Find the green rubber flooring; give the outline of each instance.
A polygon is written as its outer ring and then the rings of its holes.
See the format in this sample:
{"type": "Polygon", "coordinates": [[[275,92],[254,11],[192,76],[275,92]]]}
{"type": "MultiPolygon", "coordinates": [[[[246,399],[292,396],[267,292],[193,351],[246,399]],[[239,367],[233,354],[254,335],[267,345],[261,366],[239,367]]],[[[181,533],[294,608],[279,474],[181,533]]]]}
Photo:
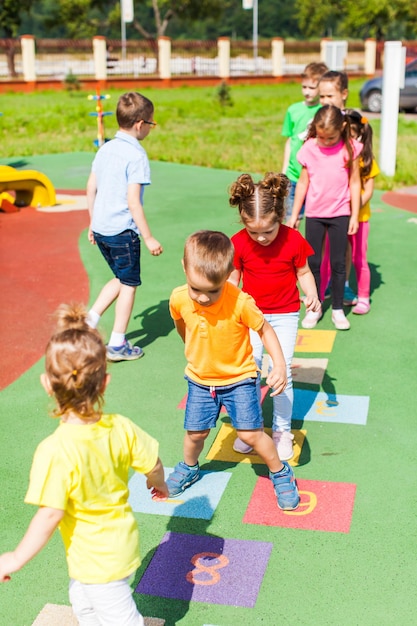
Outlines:
{"type": "MultiPolygon", "coordinates": [[[[175,588],[185,566],[182,550],[166,552],[166,569],[175,585],[169,598],[159,563],[153,589],[133,594],[143,615],[164,619],[167,625],[196,626],[278,626],[297,623],[307,626],[413,626],[415,622],[417,475],[416,469],[417,419],[414,396],[416,390],[417,216],[382,202],[380,192],[375,192],[368,256],[372,274],[372,311],[366,316],[349,315],[351,331],[334,333],[329,310],[311,335],[300,340],[296,355],[305,364],[311,358],[326,360],[322,382],[295,382],[299,409],[293,430],[306,432],[295,473],[304,493],[301,515],[284,517],[274,510],[269,515],[264,466],[216,454],[219,438],[229,422],[224,413],[210,436],[201,457],[202,469],[214,476],[212,489],[219,496],[209,519],[145,510],[136,513],[141,535],[142,565],[135,578],[134,588],[142,586],[162,555],[161,541],[168,539],[194,557],[205,546],[223,545],[229,560],[213,566],[204,582],[194,579],[194,588],[187,593],[175,588]],[[228,475],[227,483],[215,480],[219,473],[228,475]]],[[[128,336],[144,348],[146,357],[138,361],[110,365],[112,379],[106,395],[106,409],[127,415],[158,439],[164,466],[173,467],[182,456],[183,410],[178,408],[185,395],[183,347],[168,314],[168,301],[172,288],[184,282],[181,259],[184,240],[191,232],[202,228],[222,230],[231,236],[239,227],[236,211],[228,206],[227,188],[239,173],[152,162],[152,185],[145,193],[145,208],[153,233],[165,247],[162,257],[154,258],[142,249],[142,285],[138,290],[128,336]]],[[[34,447],[57,426],[47,414],[51,404],[38,383],[44,361],[39,353],[39,360],[0,392],[0,552],[13,549],[23,535],[34,509],[23,503],[34,447]]],[[[68,578],[61,538],[57,532],[46,548],[8,583],[0,586],[0,626],[30,626],[46,604],[68,605],[68,578]]],[[[15,167],[39,170],[49,176],[57,189],[84,189],[93,154],[77,153],[0,160],[15,167]]],[[[97,249],[88,243],[85,229],[88,217],[79,229],[77,254],[88,276],[90,303],[110,274],[97,249]]],[[[35,330],[30,305],[23,299],[1,299],[1,310],[13,310],[15,323],[23,325],[15,350],[26,350],[35,330]]],[[[5,220],[16,219],[16,255],[27,255],[27,272],[32,272],[30,252],[19,245],[22,232],[18,227],[19,214],[0,215],[0,239],[5,220]]],[[[64,278],[72,295],[80,278],[69,270],[64,278]]],[[[112,311],[104,315],[101,328],[106,336],[111,331],[112,311]]],[[[271,400],[264,399],[265,426],[271,426],[271,400]]],[[[53,289],[47,271],[36,276],[36,281],[53,289]]],[[[33,222],[34,243],[43,221],[33,222]]],[[[8,356],[2,353],[1,368],[7,368],[8,356]]],[[[65,225],[68,214],[59,215],[65,225]]],[[[1,327],[3,337],[9,328],[1,327]]],[[[59,236],[65,238],[65,226],[59,236]]]]}

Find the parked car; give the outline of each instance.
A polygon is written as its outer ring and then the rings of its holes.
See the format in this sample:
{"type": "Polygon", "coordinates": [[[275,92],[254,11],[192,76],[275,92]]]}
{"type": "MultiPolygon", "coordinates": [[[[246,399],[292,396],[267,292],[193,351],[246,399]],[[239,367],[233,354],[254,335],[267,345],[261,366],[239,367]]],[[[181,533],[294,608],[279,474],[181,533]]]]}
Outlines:
{"type": "MultiPolygon", "coordinates": [[[[417,106],[417,58],[406,65],[405,74],[405,84],[404,88],[400,89],[399,104],[400,110],[409,111],[414,111],[417,106]]],[[[382,104],[382,76],[367,81],[363,86],[360,92],[361,105],[362,109],[377,113],[381,112],[382,104]]]]}

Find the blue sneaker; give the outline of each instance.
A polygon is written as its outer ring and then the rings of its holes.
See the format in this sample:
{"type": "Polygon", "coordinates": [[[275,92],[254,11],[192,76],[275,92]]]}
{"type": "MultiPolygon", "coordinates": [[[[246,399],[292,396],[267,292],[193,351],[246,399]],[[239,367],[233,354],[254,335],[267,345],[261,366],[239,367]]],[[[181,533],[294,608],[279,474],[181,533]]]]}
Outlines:
{"type": "Polygon", "coordinates": [[[183,462],[179,462],[175,467],[173,472],[169,476],[166,481],[170,497],[175,497],[181,494],[187,488],[197,481],[200,476],[200,469],[197,463],[197,468],[193,469],[191,468],[183,462]]]}
{"type": "Polygon", "coordinates": [[[276,473],[268,473],[273,484],[277,499],[278,507],[282,510],[294,510],[299,506],[300,498],[292,468],[287,462],[283,461],[283,464],[286,471],[282,470],[276,473]]]}
{"type": "Polygon", "coordinates": [[[134,360],[141,358],[144,354],[143,350],[138,346],[133,346],[129,341],[125,340],[124,344],[119,347],[113,347],[108,345],[106,348],[107,360],[117,362],[117,361],[134,360]]]}
{"type": "Polygon", "coordinates": [[[348,306],[353,306],[357,304],[358,300],[357,296],[352,290],[350,287],[345,285],[344,289],[343,304],[343,305],[348,306]]]}

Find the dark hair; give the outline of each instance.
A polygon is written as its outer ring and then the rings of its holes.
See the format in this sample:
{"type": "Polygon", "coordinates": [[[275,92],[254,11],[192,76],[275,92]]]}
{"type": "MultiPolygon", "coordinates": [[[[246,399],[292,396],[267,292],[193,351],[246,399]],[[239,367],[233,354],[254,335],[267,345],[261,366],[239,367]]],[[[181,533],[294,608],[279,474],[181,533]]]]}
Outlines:
{"type": "Polygon", "coordinates": [[[328,71],[328,68],[326,64],[322,62],[310,62],[305,68],[301,75],[302,78],[307,78],[311,79],[316,78],[319,80],[321,79],[322,75],[328,71]]]}
{"type": "Polygon", "coordinates": [[[319,82],[332,82],[336,83],[337,87],[341,92],[348,89],[348,75],[344,72],[329,70],[322,75],[319,82]]]}
{"type": "Polygon", "coordinates": [[[351,168],[353,160],[353,153],[352,142],[350,134],[350,127],[349,120],[339,108],[330,104],[322,107],[317,111],[309,128],[307,139],[317,137],[317,128],[328,129],[333,129],[339,131],[348,153],[349,157],[346,166],[349,170],[351,168]]]}
{"type": "Polygon", "coordinates": [[[149,121],[154,112],[154,107],[152,102],[144,96],[136,92],[129,92],[120,96],[117,104],[116,113],[117,121],[120,128],[129,129],[133,127],[135,123],[141,120],[149,121]]]}
{"type": "Polygon", "coordinates": [[[361,153],[360,166],[360,174],[362,178],[366,178],[369,174],[371,170],[374,157],[373,152],[373,130],[367,119],[358,111],[354,109],[346,109],[344,112],[350,123],[350,129],[354,128],[358,136],[357,140],[363,144],[363,148],[361,153]]]}
{"type": "Polygon", "coordinates": [[[69,411],[74,411],[81,417],[89,418],[101,410],[103,399],[104,385],[106,373],[106,348],[97,330],[90,328],[87,323],[87,313],[83,305],[79,304],[60,305],[56,315],[58,321],[56,331],[50,339],[46,348],[46,358],[45,369],[58,407],[53,411],[56,416],[60,416],[69,411]]]}
{"type": "Polygon", "coordinates": [[[231,186],[229,192],[229,204],[234,207],[238,207],[242,222],[249,220],[271,216],[279,223],[283,222],[286,212],[285,199],[289,191],[290,182],[286,174],[269,172],[265,174],[264,178],[256,184],[250,174],[242,174],[231,186]]]}
{"type": "Polygon", "coordinates": [[[195,271],[214,283],[220,283],[227,278],[233,270],[234,250],[231,240],[223,233],[218,231],[200,230],[189,236],[185,242],[183,262],[185,271],[191,267],[195,271]]]}

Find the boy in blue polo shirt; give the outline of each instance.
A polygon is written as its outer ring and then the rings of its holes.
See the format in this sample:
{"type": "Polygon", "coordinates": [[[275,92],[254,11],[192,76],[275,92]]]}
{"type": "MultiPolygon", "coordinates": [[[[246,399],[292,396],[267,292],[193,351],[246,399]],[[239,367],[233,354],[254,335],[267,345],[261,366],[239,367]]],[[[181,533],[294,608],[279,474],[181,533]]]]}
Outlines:
{"type": "Polygon", "coordinates": [[[135,299],[136,289],[141,283],[140,270],[140,237],[152,255],[157,256],[163,252],[162,246],[152,235],[146,219],[143,207],[144,187],[151,183],[149,162],[146,152],[139,142],[146,138],[150,131],[157,123],[153,121],[154,105],[149,99],[136,92],[122,94],[118,101],[116,112],[119,129],[114,138],[102,146],[95,156],[87,186],[87,202],[91,220],[88,235],[90,243],[97,245],[115,276],[103,288],[89,312],[88,322],[93,329],[97,326],[102,315],[112,303],[116,300],[114,325],[107,347],[107,359],[112,361],[135,360],[144,355],[140,346],[133,346],[125,337],[135,299]]]}

